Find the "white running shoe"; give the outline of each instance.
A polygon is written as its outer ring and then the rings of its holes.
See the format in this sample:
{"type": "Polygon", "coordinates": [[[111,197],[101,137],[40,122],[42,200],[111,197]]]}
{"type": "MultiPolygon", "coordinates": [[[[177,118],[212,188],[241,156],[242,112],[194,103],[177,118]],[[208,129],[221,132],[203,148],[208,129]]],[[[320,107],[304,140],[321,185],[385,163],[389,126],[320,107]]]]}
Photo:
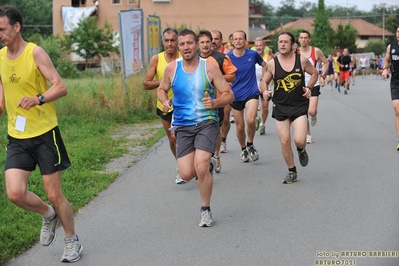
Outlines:
{"type": "Polygon", "coordinates": [[[221,141],[223,142],[221,142],[220,151],[222,153],[226,153],[227,151],[227,147],[226,142],[221,141]]]}

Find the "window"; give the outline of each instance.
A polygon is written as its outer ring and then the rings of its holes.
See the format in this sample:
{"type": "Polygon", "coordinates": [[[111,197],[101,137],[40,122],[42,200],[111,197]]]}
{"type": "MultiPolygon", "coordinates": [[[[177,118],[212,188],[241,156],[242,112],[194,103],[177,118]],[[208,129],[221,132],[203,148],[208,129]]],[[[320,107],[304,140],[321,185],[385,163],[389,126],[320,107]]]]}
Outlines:
{"type": "Polygon", "coordinates": [[[121,0],[111,0],[111,4],[121,4],[121,0]]]}
{"type": "Polygon", "coordinates": [[[74,7],[85,7],[86,5],[86,0],[71,0],[71,6],[74,7]]]}
{"type": "Polygon", "coordinates": [[[128,0],[128,3],[134,5],[132,4],[138,5],[139,4],[139,0],[128,0]]]}
{"type": "Polygon", "coordinates": [[[360,36],[360,39],[363,40],[369,40],[369,36],[360,36]]]}
{"type": "Polygon", "coordinates": [[[169,3],[172,1],[170,0],[153,0],[153,3],[169,3]]]}

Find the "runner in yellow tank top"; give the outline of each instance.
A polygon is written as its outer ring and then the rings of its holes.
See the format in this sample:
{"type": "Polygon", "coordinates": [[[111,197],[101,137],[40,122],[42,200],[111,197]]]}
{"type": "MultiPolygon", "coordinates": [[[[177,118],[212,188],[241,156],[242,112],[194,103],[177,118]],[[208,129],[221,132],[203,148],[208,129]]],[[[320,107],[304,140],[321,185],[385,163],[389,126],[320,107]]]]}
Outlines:
{"type": "MultiPolygon", "coordinates": [[[[178,34],[176,30],[171,28],[168,28],[163,31],[162,38],[163,44],[165,51],[153,56],[150,61],[146,75],[143,83],[144,89],[149,90],[158,89],[161,80],[164,74],[164,71],[167,65],[181,56],[177,49],[177,36],[178,34]]],[[[165,131],[168,137],[170,148],[174,156],[176,157],[176,142],[175,137],[169,129],[171,125],[173,113],[173,107],[167,112],[162,111],[163,105],[158,99],[157,101],[157,113],[161,118],[162,123],[165,131]]],[[[180,177],[178,173],[175,182],[177,184],[181,184],[186,183],[180,177]]],[[[173,99],[173,91],[169,88],[168,95],[168,99],[173,99]]]]}
{"type": "Polygon", "coordinates": [[[66,95],[68,90],[54,67],[47,53],[40,47],[25,41],[21,38],[22,22],[22,16],[15,6],[9,5],[0,6],[0,40],[4,47],[0,51],[0,115],[7,106],[8,128],[8,139],[6,159],[4,167],[5,171],[5,183],[7,195],[11,202],[24,209],[42,215],[42,227],[40,237],[41,244],[47,246],[54,242],[57,223],[61,221],[65,232],[64,245],[64,253],[61,259],[62,262],[74,262],[79,260],[83,248],[74,228],[74,218],[72,209],[61,188],[61,171],[67,169],[71,164],[60,134],[55,109],[52,102],[66,95]],[[48,205],[37,195],[27,190],[27,184],[31,172],[39,165],[43,186],[48,198],[52,205],[48,205]],[[47,80],[52,85],[47,90],[47,80]]]}

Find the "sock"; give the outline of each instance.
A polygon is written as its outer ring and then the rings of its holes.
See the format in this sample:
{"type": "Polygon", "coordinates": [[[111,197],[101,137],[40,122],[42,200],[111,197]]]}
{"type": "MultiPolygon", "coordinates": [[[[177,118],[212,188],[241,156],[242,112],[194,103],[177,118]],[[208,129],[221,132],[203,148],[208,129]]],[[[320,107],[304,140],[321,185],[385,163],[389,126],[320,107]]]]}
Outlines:
{"type": "Polygon", "coordinates": [[[292,168],[287,169],[291,172],[297,173],[296,166],[295,166],[292,168]]]}
{"type": "Polygon", "coordinates": [[[298,147],[297,148],[298,153],[299,152],[303,152],[305,149],[306,148],[302,148],[302,149],[298,147]]]}
{"type": "Polygon", "coordinates": [[[253,142],[247,142],[247,147],[251,146],[252,144],[253,146],[253,142]]]}
{"type": "Polygon", "coordinates": [[[222,142],[226,143],[224,142],[226,142],[226,138],[223,138],[222,136],[222,142]]]}
{"type": "Polygon", "coordinates": [[[76,241],[79,241],[78,237],[75,233],[75,235],[69,237],[65,237],[65,239],[72,239],[76,241]]]}
{"type": "Polygon", "coordinates": [[[263,126],[264,125],[261,121],[260,124],[260,126],[263,126]]]}
{"type": "Polygon", "coordinates": [[[214,155],[212,156],[216,159],[219,159],[220,158],[220,154],[219,156],[214,155]]]}
{"type": "Polygon", "coordinates": [[[210,206],[201,206],[201,211],[207,211],[205,210],[210,211],[210,206]]]}
{"type": "Polygon", "coordinates": [[[241,147],[242,151],[246,150],[246,147],[242,147],[242,149],[241,147]]]}
{"type": "Polygon", "coordinates": [[[51,220],[55,217],[56,213],[54,207],[53,207],[49,205],[48,205],[49,207],[48,212],[42,216],[47,220],[51,220]]]}

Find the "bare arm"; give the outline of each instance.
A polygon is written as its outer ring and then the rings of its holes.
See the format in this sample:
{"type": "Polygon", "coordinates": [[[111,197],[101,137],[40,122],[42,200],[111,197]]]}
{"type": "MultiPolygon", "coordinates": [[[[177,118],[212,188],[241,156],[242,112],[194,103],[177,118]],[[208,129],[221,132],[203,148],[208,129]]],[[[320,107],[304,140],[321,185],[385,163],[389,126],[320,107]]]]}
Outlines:
{"type": "Polygon", "coordinates": [[[387,48],[385,58],[383,65],[383,70],[382,74],[381,74],[384,79],[389,78],[390,68],[391,60],[390,49],[390,45],[388,45],[387,48]]]}
{"type": "Polygon", "coordinates": [[[1,79],[0,77],[0,116],[1,116],[3,112],[5,107],[5,103],[4,90],[1,79]]]}
{"type": "Polygon", "coordinates": [[[268,90],[270,82],[272,81],[274,75],[274,71],[275,65],[274,59],[268,61],[265,69],[265,73],[263,74],[262,79],[259,85],[260,92],[262,93],[264,99],[269,100],[270,100],[272,93],[272,92],[268,90]]]}
{"type": "Polygon", "coordinates": [[[154,78],[156,74],[158,62],[158,55],[154,55],[151,59],[149,64],[147,72],[144,79],[143,84],[145,90],[152,90],[160,86],[160,81],[158,80],[154,80],[154,78]]]}
{"type": "Polygon", "coordinates": [[[213,64],[207,64],[206,63],[208,76],[213,85],[216,89],[221,94],[218,98],[214,99],[212,99],[209,97],[204,97],[203,102],[206,108],[210,109],[213,108],[218,108],[226,106],[234,100],[234,95],[230,87],[230,86],[225,79],[218,68],[213,64]]]}
{"type": "Polygon", "coordinates": [[[322,51],[318,48],[316,48],[316,51],[317,59],[324,64],[323,71],[321,74],[320,84],[323,88],[325,85],[325,77],[327,74],[329,69],[329,65],[327,60],[322,51]]]}
{"type": "MultiPolygon", "coordinates": [[[[66,95],[67,93],[67,89],[63,81],[56,70],[50,58],[46,52],[40,47],[36,46],[33,50],[33,55],[35,63],[37,67],[47,81],[49,81],[51,85],[49,89],[42,93],[46,100],[46,103],[52,102],[66,95]]],[[[40,104],[38,97],[35,96],[31,97],[22,97],[17,106],[27,110],[31,109],[30,108],[40,104]]]]}
{"type": "Polygon", "coordinates": [[[171,80],[176,63],[175,61],[171,63],[165,68],[165,72],[163,77],[160,82],[157,93],[158,98],[163,105],[163,110],[164,112],[168,112],[171,108],[171,103],[169,98],[168,100],[168,91],[171,86],[171,80]]]}
{"type": "Polygon", "coordinates": [[[318,72],[314,66],[309,61],[306,57],[301,56],[301,63],[303,71],[311,75],[311,77],[308,83],[308,85],[307,87],[311,90],[317,81],[318,77],[318,72]]]}

